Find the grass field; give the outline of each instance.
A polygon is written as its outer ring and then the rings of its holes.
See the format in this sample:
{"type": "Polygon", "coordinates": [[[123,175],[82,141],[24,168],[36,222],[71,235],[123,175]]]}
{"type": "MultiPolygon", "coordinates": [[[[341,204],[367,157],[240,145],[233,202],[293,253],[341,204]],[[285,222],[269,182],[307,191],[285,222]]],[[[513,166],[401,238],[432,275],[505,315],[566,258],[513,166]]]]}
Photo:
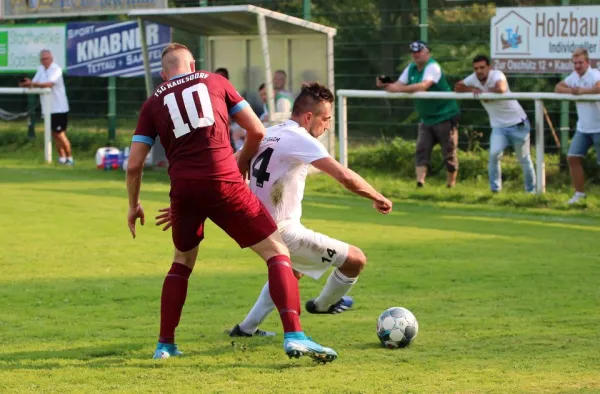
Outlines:
{"type": "MultiPolygon", "coordinates": [[[[75,169],[28,163],[22,160],[0,159],[0,273],[0,339],[0,392],[283,392],[372,393],[387,392],[467,392],[600,392],[600,344],[597,337],[600,320],[599,252],[600,218],[597,210],[520,209],[397,199],[394,212],[388,216],[377,215],[368,202],[338,192],[338,187],[320,176],[312,177],[304,208],[305,225],[362,247],[370,261],[352,293],[357,308],[338,316],[301,315],[307,334],[338,351],[341,357],[330,365],[315,365],[308,359],[288,360],[281,348],[281,337],[231,341],[222,331],[240,321],[253,303],[266,278],[266,267],[249,251],[242,251],[211,223],[192,279],[177,341],[186,355],[180,359],[152,360],[158,327],[160,288],[171,261],[171,237],[148,222],[132,241],[125,224],[127,204],[123,173],[92,170],[90,161],[79,162],[75,169]],[[409,348],[393,351],[380,348],[375,332],[377,314],[391,306],[405,306],[414,312],[420,324],[420,335],[409,348]]],[[[146,172],[141,198],[148,216],[167,203],[168,182],[164,173],[146,172]]],[[[325,279],[316,282],[306,278],[301,281],[302,300],[316,296],[325,279]]],[[[273,314],[262,328],[279,331],[281,325],[273,314]]]]}

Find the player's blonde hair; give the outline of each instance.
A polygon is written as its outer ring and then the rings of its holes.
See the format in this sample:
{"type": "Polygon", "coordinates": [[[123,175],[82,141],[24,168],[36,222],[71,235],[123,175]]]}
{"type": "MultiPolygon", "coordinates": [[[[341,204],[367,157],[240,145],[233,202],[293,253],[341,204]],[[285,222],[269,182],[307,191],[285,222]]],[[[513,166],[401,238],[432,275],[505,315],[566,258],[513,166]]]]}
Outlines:
{"type": "Polygon", "coordinates": [[[163,50],[161,55],[161,59],[164,59],[165,56],[172,52],[178,51],[181,50],[185,50],[189,52],[191,55],[191,52],[188,47],[182,44],[176,43],[169,43],[163,50]]]}
{"type": "Polygon", "coordinates": [[[573,52],[572,57],[584,56],[585,60],[588,61],[589,61],[589,54],[587,49],[583,48],[578,48],[573,52]]]}

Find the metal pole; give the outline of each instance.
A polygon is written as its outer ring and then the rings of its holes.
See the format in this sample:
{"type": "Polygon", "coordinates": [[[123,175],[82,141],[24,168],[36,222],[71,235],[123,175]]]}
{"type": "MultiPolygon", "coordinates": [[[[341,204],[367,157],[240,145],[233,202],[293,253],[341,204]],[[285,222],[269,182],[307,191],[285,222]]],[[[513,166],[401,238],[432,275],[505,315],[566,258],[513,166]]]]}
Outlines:
{"type": "Polygon", "coordinates": [[[537,183],[536,190],[537,194],[545,193],[545,173],[544,150],[544,125],[543,102],[540,100],[535,100],[535,111],[536,149],[536,159],[537,183]]]}
{"type": "MultiPolygon", "coordinates": [[[[560,126],[560,136],[561,148],[560,155],[561,167],[565,167],[566,157],[568,150],[569,126],[569,102],[565,101],[561,101],[560,126]]],[[[569,5],[569,0],[561,0],[561,5],[564,6],[569,5]]],[[[567,74],[562,74],[561,78],[566,78],[567,74]]]]}
{"type": "Polygon", "coordinates": [[[419,20],[420,36],[420,40],[427,42],[428,38],[428,0],[420,0],[419,5],[420,3],[420,16],[419,20]]]}
{"type": "Polygon", "coordinates": [[[311,18],[311,0],[303,0],[303,19],[308,20],[312,19],[311,18]]]}
{"type": "Polygon", "coordinates": [[[52,163],[52,150],[51,127],[51,95],[48,93],[40,95],[43,102],[42,109],[43,107],[44,129],[44,143],[45,163],[52,163]]]}
{"type": "Polygon", "coordinates": [[[272,75],[268,40],[265,16],[258,13],[257,17],[258,29],[261,42],[263,58],[265,66],[265,77],[266,79],[265,84],[267,92],[268,121],[272,123],[275,110],[275,104],[273,87],[272,80],[272,75]]]}
{"type": "MultiPolygon", "coordinates": [[[[335,88],[334,59],[334,36],[329,34],[327,36],[327,80],[329,89],[333,92],[335,92],[335,88]]],[[[335,133],[332,129],[329,133],[328,144],[328,150],[330,154],[334,155],[335,151],[335,133]]],[[[332,114],[331,124],[335,125],[335,116],[336,115],[332,114]]],[[[340,139],[340,145],[342,142],[340,139]]]]}
{"type": "Polygon", "coordinates": [[[148,98],[152,94],[153,88],[151,69],[149,61],[148,48],[147,41],[147,37],[144,20],[142,18],[138,18],[138,26],[140,30],[141,47],[142,51],[144,68],[145,74],[145,80],[146,94],[148,98]]]}
{"type": "Polygon", "coordinates": [[[116,114],[117,108],[116,85],[116,77],[111,75],[108,79],[108,135],[108,141],[115,141],[116,137],[116,114]]]}
{"type": "Polygon", "coordinates": [[[338,121],[339,153],[339,158],[340,164],[344,167],[348,168],[347,145],[347,98],[344,96],[338,96],[338,121]]]}
{"type": "Polygon", "coordinates": [[[35,138],[35,116],[36,102],[37,98],[33,95],[29,95],[27,96],[28,102],[29,122],[28,127],[28,136],[31,140],[35,138]]]}
{"type": "MultiPolygon", "coordinates": [[[[200,36],[199,39],[199,69],[203,70],[207,70],[206,53],[206,37],[204,36],[200,36]]],[[[207,0],[200,0],[199,3],[199,7],[203,7],[207,6],[207,0]]],[[[213,70],[208,70],[211,71],[215,71],[213,70]]]]}

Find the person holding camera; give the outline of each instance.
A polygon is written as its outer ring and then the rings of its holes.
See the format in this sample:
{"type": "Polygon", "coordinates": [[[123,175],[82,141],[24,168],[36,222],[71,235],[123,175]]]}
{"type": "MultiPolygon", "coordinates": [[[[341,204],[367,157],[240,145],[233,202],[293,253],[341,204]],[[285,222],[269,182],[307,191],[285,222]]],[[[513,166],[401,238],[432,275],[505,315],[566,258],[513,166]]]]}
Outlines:
{"type": "MultiPolygon", "coordinates": [[[[59,156],[59,163],[72,166],[74,162],[72,155],[70,142],[66,135],[68,119],[69,106],[61,67],[55,63],[52,54],[49,50],[44,49],[40,53],[40,65],[33,79],[27,78],[23,78],[19,84],[20,87],[41,88],[51,88],[51,129],[59,156]]],[[[44,107],[41,112],[45,113],[44,107]]]]}
{"type": "MultiPolygon", "coordinates": [[[[417,187],[423,187],[427,173],[433,148],[438,142],[441,146],[447,173],[447,186],[450,188],[455,186],[458,169],[457,147],[458,143],[458,120],[460,116],[460,110],[456,100],[436,99],[416,99],[415,108],[420,118],[415,158],[417,187]]],[[[430,51],[426,43],[422,41],[416,41],[409,45],[412,56],[413,62],[406,67],[398,80],[395,82],[383,76],[376,79],[376,86],[382,88],[389,92],[398,92],[409,93],[429,91],[434,92],[451,92],[452,90],[440,66],[431,56],[430,51]]]]}

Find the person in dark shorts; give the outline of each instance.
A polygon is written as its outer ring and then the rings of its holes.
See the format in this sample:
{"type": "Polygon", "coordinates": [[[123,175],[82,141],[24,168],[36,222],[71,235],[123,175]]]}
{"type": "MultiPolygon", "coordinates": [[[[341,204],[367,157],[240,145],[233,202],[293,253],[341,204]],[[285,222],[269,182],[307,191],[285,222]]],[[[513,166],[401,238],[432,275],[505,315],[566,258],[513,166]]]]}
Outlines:
{"type": "Polygon", "coordinates": [[[136,221],[145,222],[144,211],[140,203],[140,193],[143,163],[156,137],[160,137],[168,159],[171,184],[170,199],[170,214],[175,252],[172,266],[164,281],[161,299],[161,319],[159,340],[153,358],[165,358],[181,355],[175,343],[175,330],[178,325],[187,293],[187,283],[197,258],[199,243],[204,239],[204,222],[208,218],[221,228],[243,248],[249,247],[267,262],[270,294],[278,310],[284,329],[284,350],[289,357],[309,356],[318,361],[333,361],[337,356],[335,350],[321,346],[305,335],[300,323],[300,302],[298,284],[291,266],[290,255],[269,212],[247,185],[242,174],[247,174],[250,160],[255,154],[265,133],[264,127],[249,105],[239,94],[229,81],[218,74],[195,70],[194,57],[187,47],[172,42],[163,50],[161,76],[165,80],[143,104],[132,141],[127,171],[127,185],[129,201],[128,223],[132,236],[136,236],[136,221]],[[237,161],[230,146],[229,129],[229,115],[247,131],[246,141],[237,161]]]}
{"type": "MultiPolygon", "coordinates": [[[[447,173],[447,187],[455,187],[458,170],[457,146],[458,142],[458,122],[460,111],[456,100],[434,99],[417,99],[415,103],[416,110],[421,120],[419,127],[415,159],[417,187],[423,187],[430,163],[430,159],[433,148],[438,142],[441,146],[447,173]]],[[[452,91],[440,66],[430,55],[430,51],[426,43],[422,41],[415,41],[410,46],[413,62],[406,67],[397,82],[385,82],[377,78],[376,85],[390,92],[399,92],[410,93],[427,91],[432,92],[448,92],[452,91]]]]}
{"type": "MultiPolygon", "coordinates": [[[[72,155],[70,142],[66,134],[68,122],[68,118],[69,106],[64,83],[62,70],[60,66],[54,62],[52,54],[49,50],[42,50],[40,53],[40,65],[33,79],[25,78],[18,85],[22,87],[51,88],[52,103],[51,104],[51,127],[52,133],[59,156],[59,164],[73,165],[74,161],[72,155]]],[[[42,106],[42,112],[45,112],[42,106]]]]}

